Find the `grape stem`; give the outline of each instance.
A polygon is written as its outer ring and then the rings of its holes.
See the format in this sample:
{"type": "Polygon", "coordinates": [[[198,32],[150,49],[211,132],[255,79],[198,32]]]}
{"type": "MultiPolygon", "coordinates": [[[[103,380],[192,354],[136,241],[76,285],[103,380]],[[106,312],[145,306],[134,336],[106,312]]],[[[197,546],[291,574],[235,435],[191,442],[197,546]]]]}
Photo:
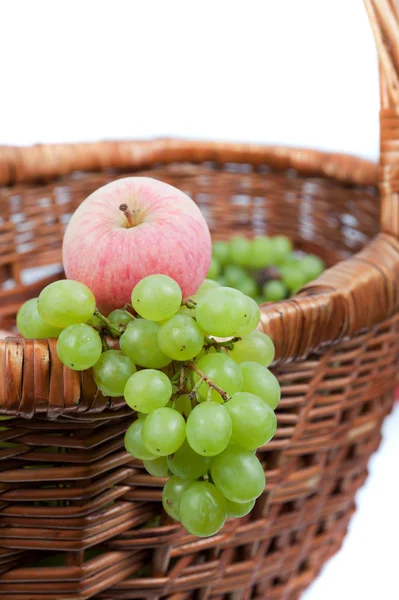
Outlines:
{"type": "Polygon", "coordinates": [[[134,211],[130,211],[127,204],[126,203],[122,203],[119,207],[119,211],[120,209],[124,214],[128,222],[129,226],[130,227],[131,227],[135,226],[134,217],[134,211]]]}
{"type": "MultiPolygon", "coordinates": [[[[224,400],[227,401],[231,398],[229,395],[203,373],[193,362],[188,362],[188,366],[201,377],[200,382],[205,381],[209,387],[215,389],[224,400]]],[[[194,390],[199,382],[197,382],[192,391],[190,395],[193,394],[194,390]]]]}
{"type": "Polygon", "coordinates": [[[242,339],[243,338],[237,337],[235,337],[229,340],[224,341],[220,341],[220,342],[212,338],[205,336],[205,345],[208,347],[215,347],[216,349],[221,348],[228,348],[226,349],[231,350],[234,348],[234,344],[242,339]]]}
{"type": "Polygon", "coordinates": [[[119,338],[123,332],[122,328],[110,322],[108,318],[101,314],[97,308],[96,308],[94,312],[94,315],[99,319],[100,319],[104,326],[109,332],[112,336],[113,337],[119,338]]]}
{"type": "Polygon", "coordinates": [[[196,393],[204,381],[205,380],[204,377],[200,377],[200,378],[196,383],[190,393],[189,396],[190,401],[194,400],[196,395],[196,393]]]}
{"type": "Polygon", "coordinates": [[[181,366],[179,381],[179,390],[178,388],[179,394],[183,394],[184,392],[185,377],[185,373],[187,366],[184,362],[181,366]]]}
{"type": "Polygon", "coordinates": [[[188,298],[185,300],[183,300],[182,305],[186,306],[188,307],[186,308],[193,309],[197,306],[197,302],[191,299],[192,298],[188,298]]]}
{"type": "Polygon", "coordinates": [[[136,318],[135,315],[136,314],[134,309],[131,303],[126,303],[123,308],[123,310],[126,310],[133,318],[134,319],[136,318]],[[132,314],[133,313],[135,314],[132,314]]]}

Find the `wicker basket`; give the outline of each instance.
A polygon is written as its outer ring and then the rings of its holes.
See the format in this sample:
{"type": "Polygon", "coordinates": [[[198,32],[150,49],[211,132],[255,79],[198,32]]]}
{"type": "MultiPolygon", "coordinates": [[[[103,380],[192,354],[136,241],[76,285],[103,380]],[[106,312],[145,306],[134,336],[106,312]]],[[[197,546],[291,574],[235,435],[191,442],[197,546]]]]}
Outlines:
{"type": "Polygon", "coordinates": [[[371,163],[350,157],[302,150],[176,141],[125,142],[0,149],[1,218],[0,231],[0,327],[9,328],[22,301],[37,294],[44,285],[60,276],[61,242],[67,219],[82,199],[99,186],[128,173],[143,173],[167,181],[190,194],[202,208],[215,238],[226,239],[230,234],[284,233],[290,235],[297,247],[320,254],[332,268],[290,300],[262,307],[262,326],[277,344],[276,373],[282,385],[282,400],[278,410],[278,433],[259,455],[267,475],[267,487],[250,516],[229,522],[216,537],[198,540],[161,515],[161,481],[153,478],[123,450],[123,435],[133,416],[121,399],[104,398],[97,390],[89,372],[77,373],[64,368],[56,357],[54,340],[25,341],[12,337],[0,343],[0,413],[9,416],[0,429],[0,600],[168,599],[296,599],[341,544],[354,508],[354,494],[365,479],[368,460],[379,444],[381,422],[392,406],[399,359],[399,166],[397,149],[399,126],[399,51],[393,41],[399,30],[398,17],[389,0],[367,0],[383,66],[381,127],[382,197],[382,233],[378,233],[380,202],[377,190],[378,168],[371,163]],[[53,264],[52,274],[27,285],[29,268],[53,264]]]}

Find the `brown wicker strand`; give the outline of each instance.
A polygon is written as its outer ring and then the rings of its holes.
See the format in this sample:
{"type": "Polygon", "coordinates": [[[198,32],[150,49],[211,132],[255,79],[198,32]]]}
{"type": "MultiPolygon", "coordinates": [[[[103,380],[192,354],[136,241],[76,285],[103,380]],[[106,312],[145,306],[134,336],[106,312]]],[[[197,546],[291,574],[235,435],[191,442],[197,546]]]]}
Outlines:
{"type": "Polygon", "coordinates": [[[240,143],[233,144],[220,142],[180,140],[176,139],[159,139],[150,141],[105,141],[94,143],[37,145],[30,147],[0,147],[0,185],[7,186],[25,182],[48,181],[79,171],[95,171],[114,168],[133,169],[142,169],[158,162],[169,163],[186,161],[189,155],[191,163],[200,163],[211,161],[221,165],[228,163],[247,163],[255,167],[265,165],[277,168],[292,168],[308,174],[320,174],[343,182],[350,181],[363,185],[374,184],[377,168],[375,164],[349,155],[318,152],[310,149],[299,149],[240,143]]]}

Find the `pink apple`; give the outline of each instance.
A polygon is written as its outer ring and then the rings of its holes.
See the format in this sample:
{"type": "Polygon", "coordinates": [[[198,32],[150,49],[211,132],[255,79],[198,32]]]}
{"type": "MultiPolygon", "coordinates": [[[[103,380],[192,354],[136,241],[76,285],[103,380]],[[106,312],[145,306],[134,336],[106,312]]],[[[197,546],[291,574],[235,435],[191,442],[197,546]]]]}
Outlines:
{"type": "Polygon", "coordinates": [[[179,283],[184,298],[195,292],[206,276],[210,263],[212,250],[209,229],[203,216],[196,204],[185,194],[171,185],[147,177],[129,177],[112,182],[92,193],[78,208],[71,218],[65,233],[63,245],[63,262],[66,276],[84,283],[92,290],[102,311],[108,312],[130,302],[132,289],[141,279],[151,274],[167,274],[179,283]],[[119,208],[123,204],[127,205],[126,214],[119,208]]]}

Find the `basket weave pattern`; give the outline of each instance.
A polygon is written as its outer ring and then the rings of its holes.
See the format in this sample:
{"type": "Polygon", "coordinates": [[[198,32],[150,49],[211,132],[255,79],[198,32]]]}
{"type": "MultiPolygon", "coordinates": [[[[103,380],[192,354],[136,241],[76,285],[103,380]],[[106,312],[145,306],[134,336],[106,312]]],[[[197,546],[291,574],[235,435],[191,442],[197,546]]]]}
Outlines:
{"type": "Polygon", "coordinates": [[[282,386],[282,400],[277,410],[278,430],[273,440],[258,453],[266,472],[267,486],[250,516],[228,522],[220,533],[209,539],[196,539],[160,512],[162,481],[152,477],[124,451],[123,436],[133,416],[122,399],[107,399],[97,390],[90,373],[71,372],[57,360],[54,340],[23,341],[12,337],[0,343],[0,413],[12,417],[0,424],[0,600],[168,599],[296,600],[331,555],[340,547],[354,508],[354,495],[366,478],[368,458],[379,447],[381,422],[392,406],[399,361],[399,180],[394,151],[398,120],[394,75],[399,58],[386,42],[399,29],[389,1],[367,1],[385,72],[391,73],[391,80],[382,79],[382,145],[383,183],[379,200],[377,166],[346,156],[300,150],[178,141],[124,142],[0,149],[0,199],[2,211],[0,230],[0,327],[11,328],[22,301],[37,294],[44,285],[60,276],[61,240],[70,214],[89,193],[114,178],[138,173],[157,177],[187,192],[201,207],[217,240],[234,234],[289,234],[297,247],[320,254],[332,268],[290,300],[262,307],[262,327],[276,342],[275,372],[282,386]],[[26,285],[26,269],[55,264],[52,274],[26,285]]]}

